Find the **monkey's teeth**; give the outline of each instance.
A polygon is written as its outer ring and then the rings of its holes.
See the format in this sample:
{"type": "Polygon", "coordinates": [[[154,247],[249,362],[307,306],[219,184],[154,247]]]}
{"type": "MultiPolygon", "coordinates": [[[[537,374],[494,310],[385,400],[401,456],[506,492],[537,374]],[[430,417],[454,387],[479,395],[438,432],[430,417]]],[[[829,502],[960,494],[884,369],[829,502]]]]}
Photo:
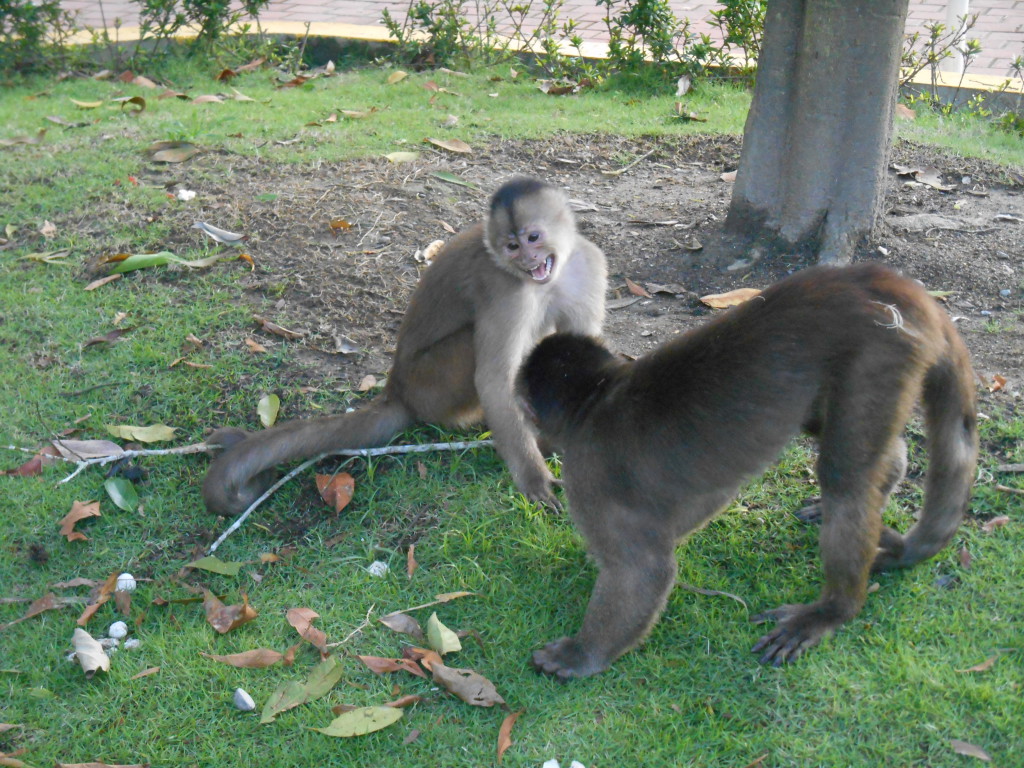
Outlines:
{"type": "Polygon", "coordinates": [[[530,271],[531,276],[538,281],[543,281],[549,277],[553,265],[554,255],[549,255],[543,263],[530,271]]]}

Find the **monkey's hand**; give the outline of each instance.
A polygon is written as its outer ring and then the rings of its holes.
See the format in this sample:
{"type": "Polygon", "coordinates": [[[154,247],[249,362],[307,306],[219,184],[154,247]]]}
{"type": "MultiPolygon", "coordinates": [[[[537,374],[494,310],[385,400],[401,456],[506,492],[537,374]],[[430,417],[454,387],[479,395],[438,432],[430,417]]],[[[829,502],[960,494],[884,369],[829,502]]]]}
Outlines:
{"type": "Polygon", "coordinates": [[[564,637],[546,645],[543,649],[535,651],[532,657],[532,665],[539,671],[552,676],[563,682],[571,678],[587,677],[597,674],[608,668],[609,663],[598,659],[584,648],[575,638],[564,637]]]}
{"type": "Polygon", "coordinates": [[[784,605],[754,616],[750,619],[754,623],[762,623],[773,620],[777,622],[777,626],[759,639],[752,649],[755,653],[763,651],[759,662],[777,667],[790,661],[796,660],[806,650],[816,645],[824,638],[830,635],[844,620],[817,603],[807,605],[784,605]]]}
{"type": "Polygon", "coordinates": [[[561,485],[561,481],[555,479],[545,467],[543,473],[533,473],[527,478],[514,478],[517,488],[531,501],[542,505],[557,512],[562,512],[564,508],[554,492],[554,487],[561,485]]]}

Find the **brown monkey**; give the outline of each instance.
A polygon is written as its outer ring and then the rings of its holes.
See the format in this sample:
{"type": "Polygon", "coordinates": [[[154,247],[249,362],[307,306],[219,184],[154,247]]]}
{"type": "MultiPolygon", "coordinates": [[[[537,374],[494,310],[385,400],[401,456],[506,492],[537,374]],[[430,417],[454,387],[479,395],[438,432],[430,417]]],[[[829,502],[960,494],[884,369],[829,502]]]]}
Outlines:
{"type": "Polygon", "coordinates": [[[919,284],[876,264],[843,268],[813,267],[780,282],[757,297],[632,363],[619,360],[593,339],[571,334],[550,335],[529,355],[519,374],[517,389],[542,432],[564,454],[563,475],[570,511],[601,568],[579,634],[552,642],[532,655],[535,667],[563,679],[597,674],[641,639],[661,612],[676,577],[675,544],[718,512],[749,477],[761,471],[802,428],[819,437],[818,477],[822,493],[820,545],[825,581],[819,600],[808,605],[784,605],[755,618],[774,619],[778,625],[753,646],[763,662],[778,665],[795,658],[859,612],[865,600],[869,571],[907,566],[934,555],[950,541],[966,509],[976,466],[977,438],[973,376],[966,348],[946,314],[919,284]],[[919,394],[923,402],[930,458],[922,515],[905,536],[882,525],[881,511],[904,466],[902,431],[919,394]]]}
{"type": "Polygon", "coordinates": [[[431,422],[455,428],[485,421],[517,487],[530,499],[553,505],[552,477],[514,396],[514,378],[519,365],[534,343],[554,330],[599,334],[603,320],[607,268],[602,251],[578,233],[564,193],[534,178],[519,177],[504,184],[493,194],[487,219],[453,238],[438,254],[414,292],[399,330],[394,361],[383,393],[361,410],[331,417],[293,421],[253,435],[231,427],[214,432],[207,441],[227,449],[213,461],[202,487],[207,508],[219,514],[234,514],[246,508],[272,483],[275,465],[329,451],[380,446],[415,422],[431,422]]]}

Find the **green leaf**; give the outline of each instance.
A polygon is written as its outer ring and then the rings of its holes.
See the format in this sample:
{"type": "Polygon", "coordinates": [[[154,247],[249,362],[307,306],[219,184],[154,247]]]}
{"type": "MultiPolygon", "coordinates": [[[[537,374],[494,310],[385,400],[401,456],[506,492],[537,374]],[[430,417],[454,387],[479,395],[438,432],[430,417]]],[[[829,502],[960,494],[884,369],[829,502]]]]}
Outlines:
{"type": "Polygon", "coordinates": [[[420,153],[409,151],[398,151],[384,155],[391,162],[396,164],[403,163],[413,162],[418,159],[420,153]]]}
{"type": "Polygon", "coordinates": [[[440,622],[435,612],[428,618],[426,629],[426,637],[429,646],[443,656],[447,653],[456,652],[462,649],[461,642],[455,633],[440,622]]]}
{"type": "Polygon", "coordinates": [[[453,184],[475,189],[478,188],[476,184],[463,180],[454,174],[444,171],[435,171],[430,175],[441,180],[453,184]]]}
{"type": "Polygon", "coordinates": [[[262,397],[258,403],[257,410],[261,424],[265,427],[270,428],[276,421],[280,407],[280,402],[279,397],[275,394],[270,394],[262,397]]]}
{"type": "Polygon", "coordinates": [[[105,429],[113,436],[125,439],[148,443],[150,442],[165,441],[173,439],[175,428],[160,424],[146,426],[124,425],[105,425],[105,429]]]}
{"type": "Polygon", "coordinates": [[[343,668],[337,661],[336,657],[330,656],[318,664],[313,670],[305,686],[308,702],[326,695],[341,678],[343,674],[343,668]]]}
{"type": "Polygon", "coordinates": [[[216,557],[211,555],[189,563],[186,567],[201,569],[224,575],[233,576],[237,576],[242,566],[242,563],[225,562],[216,557]]]}
{"type": "Polygon", "coordinates": [[[139,500],[138,495],[132,483],[124,477],[113,477],[107,479],[104,483],[104,487],[113,503],[121,509],[127,512],[133,512],[137,510],[139,505],[139,500]]]}
{"type": "Polygon", "coordinates": [[[133,254],[116,264],[111,270],[111,274],[122,273],[157,266],[164,266],[171,262],[191,268],[203,268],[208,267],[226,258],[234,258],[229,254],[215,254],[201,259],[191,260],[183,259],[168,251],[162,251],[157,253],[147,254],[133,254]]]}
{"type": "Polygon", "coordinates": [[[260,724],[271,723],[278,714],[298,706],[305,702],[307,698],[306,686],[298,681],[286,681],[279,684],[277,688],[266,703],[261,713],[260,724]]]}
{"type": "Polygon", "coordinates": [[[380,730],[393,724],[402,718],[404,713],[400,708],[378,706],[360,708],[343,713],[333,721],[325,728],[316,728],[312,729],[327,735],[337,737],[349,737],[360,736],[380,730]]]}

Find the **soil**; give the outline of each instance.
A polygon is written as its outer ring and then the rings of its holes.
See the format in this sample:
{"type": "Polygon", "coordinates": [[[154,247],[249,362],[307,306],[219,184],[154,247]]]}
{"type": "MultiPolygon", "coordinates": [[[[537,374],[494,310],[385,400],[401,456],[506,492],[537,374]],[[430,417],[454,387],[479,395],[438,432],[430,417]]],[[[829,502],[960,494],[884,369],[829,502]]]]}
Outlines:
{"type": "MultiPolygon", "coordinates": [[[[181,253],[204,238],[191,226],[196,219],[244,233],[257,269],[240,276],[239,285],[270,320],[305,334],[298,344],[305,367],[281,373],[315,386],[356,386],[366,374],[386,375],[403,309],[423,267],[415,256],[431,242],[478,221],[495,186],[514,174],[528,172],[564,187],[578,204],[580,232],[603,248],[609,260],[611,289],[605,335],[612,348],[636,357],[713,313],[697,297],[741,287],[760,287],[810,263],[799,256],[739,260],[714,247],[724,222],[732,187],[721,175],[737,166],[741,144],[736,137],[688,137],[644,139],[567,135],[540,141],[500,141],[466,156],[424,151],[418,163],[394,165],[379,159],[300,167],[208,153],[181,165],[153,169],[149,182],[197,190],[197,200],[159,214],[175,235],[163,246],[181,253]],[[431,175],[437,172],[453,173],[476,188],[453,184],[431,175]],[[635,297],[626,286],[626,278],[650,291],[652,298],[635,297]],[[628,160],[651,152],[640,163],[614,176],[628,160]],[[273,298],[272,311],[267,311],[265,297],[273,298]]],[[[983,397],[1002,403],[1019,405],[1024,371],[1024,181],[1016,171],[931,148],[901,142],[894,150],[893,164],[938,171],[945,191],[891,172],[884,219],[874,240],[855,259],[884,261],[938,291],[966,340],[986,390],[998,375],[1007,379],[1001,391],[983,397]]],[[[284,342],[278,337],[255,330],[252,337],[269,346],[284,342]]]]}

